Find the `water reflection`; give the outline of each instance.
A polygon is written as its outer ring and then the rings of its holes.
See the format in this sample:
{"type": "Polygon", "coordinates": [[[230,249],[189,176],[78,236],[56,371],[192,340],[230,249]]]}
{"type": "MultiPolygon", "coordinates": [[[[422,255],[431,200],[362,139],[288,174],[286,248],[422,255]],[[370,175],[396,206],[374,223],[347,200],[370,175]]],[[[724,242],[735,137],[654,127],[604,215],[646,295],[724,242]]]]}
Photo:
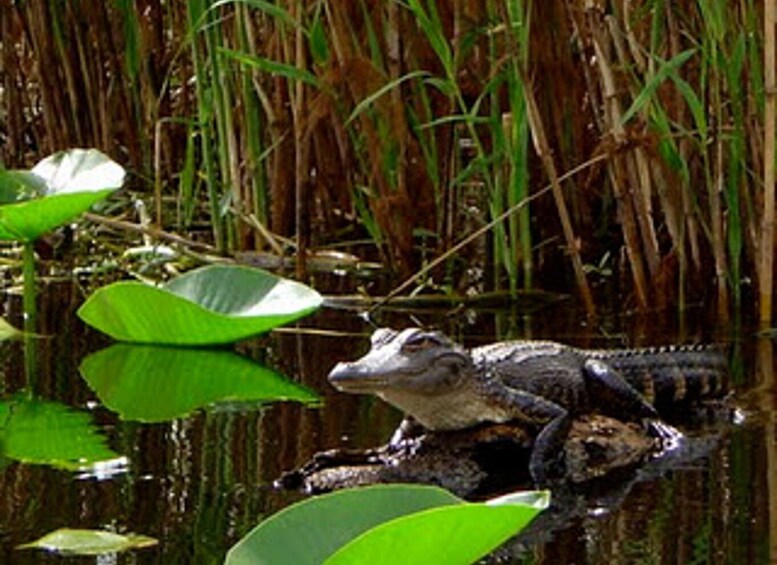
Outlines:
{"type": "MultiPolygon", "coordinates": [[[[219,562],[228,548],[266,516],[302,495],[273,489],[271,483],[284,472],[306,462],[315,452],[336,447],[367,447],[385,443],[401,415],[375,398],[339,394],[326,383],[326,374],[337,361],[356,358],[367,349],[371,327],[352,313],[326,310],[304,322],[308,326],[352,333],[357,337],[278,333],[238,346],[240,364],[219,366],[177,359],[163,364],[187,369],[172,377],[168,393],[138,376],[135,400],[112,404],[125,384],[111,391],[108,375],[117,374],[121,365],[155,367],[163,362],[132,360],[133,353],[122,353],[116,361],[107,352],[102,375],[93,375],[84,357],[107,344],[103,338],[88,332],[69,315],[78,300],[41,304],[41,333],[54,336],[40,343],[37,397],[87,414],[108,439],[108,448],[129,458],[127,472],[98,481],[96,475],[79,479],[71,472],[13,461],[0,468],[0,562],[39,563],[41,555],[21,555],[12,548],[60,527],[113,528],[144,533],[160,540],[160,546],[135,555],[121,556],[118,562],[202,563],[219,562]],[[324,399],[321,409],[288,402],[249,410],[194,410],[193,404],[176,407],[170,399],[186,393],[188,376],[201,364],[211,377],[243,375],[243,361],[281,374],[324,399]],[[120,418],[113,410],[128,416],[131,404],[148,404],[145,420],[174,414],[190,413],[164,422],[142,423],[120,418]],[[83,361],[85,381],[78,375],[83,361]]],[[[776,557],[770,531],[777,515],[775,449],[774,353],[769,340],[743,339],[735,359],[737,386],[740,393],[738,401],[749,413],[743,426],[712,418],[683,425],[689,437],[715,437],[709,450],[683,464],[633,481],[621,497],[578,495],[576,512],[569,512],[524,551],[525,560],[537,563],[725,562],[766,563],[776,557]]],[[[605,317],[596,324],[587,323],[567,302],[529,318],[518,312],[419,312],[412,320],[406,313],[379,312],[375,323],[397,327],[420,323],[433,324],[471,346],[509,337],[550,338],[585,347],[720,341],[728,332],[706,319],[605,317]]],[[[0,344],[5,399],[25,388],[21,343],[0,344]]],[[[138,373],[153,374],[149,367],[138,373]]]]}
{"type": "Polygon", "coordinates": [[[126,459],[106,446],[107,440],[93,423],[90,415],[73,409],[61,403],[41,400],[23,392],[0,402],[0,454],[5,459],[31,464],[44,464],[69,471],[92,472],[97,466],[119,468],[126,464],[126,459]]]}
{"type": "Polygon", "coordinates": [[[244,409],[272,401],[291,400],[314,405],[319,399],[312,391],[288,380],[276,372],[230,351],[194,349],[127,344],[115,344],[85,357],[80,366],[81,374],[105,407],[119,414],[122,419],[143,422],[163,422],[188,415],[197,408],[239,404],[244,409]]]}

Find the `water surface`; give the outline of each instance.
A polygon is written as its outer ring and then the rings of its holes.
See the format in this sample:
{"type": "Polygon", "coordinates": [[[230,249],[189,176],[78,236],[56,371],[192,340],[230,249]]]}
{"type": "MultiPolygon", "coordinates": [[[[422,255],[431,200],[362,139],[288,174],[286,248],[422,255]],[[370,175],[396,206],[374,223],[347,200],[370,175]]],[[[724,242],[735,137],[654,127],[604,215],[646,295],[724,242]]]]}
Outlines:
{"type": "MultiPolygon", "coordinates": [[[[22,391],[39,399],[60,403],[88,415],[114,451],[126,458],[127,466],[86,474],[5,459],[0,470],[0,561],[18,563],[59,562],[60,558],[13,548],[58,528],[103,528],[152,536],[160,540],[159,546],[110,558],[83,558],[69,562],[99,563],[219,563],[230,546],[262,519],[304,495],[275,489],[272,482],[284,472],[300,465],[318,451],[338,447],[369,447],[385,443],[401,415],[377,399],[339,394],[326,383],[326,374],[337,361],[353,359],[366,351],[372,326],[350,311],[326,309],[305,320],[299,333],[284,330],[237,346],[238,353],[275,370],[321,395],[323,406],[313,407],[294,403],[221,405],[158,424],[125,421],[102,404],[77,370],[83,357],[110,344],[106,339],[84,328],[72,315],[75,302],[71,289],[48,295],[41,307],[41,332],[52,336],[38,342],[38,370],[29,383],[25,377],[22,342],[1,343],[3,398],[22,391]]],[[[740,330],[732,340],[732,370],[744,423],[705,418],[677,423],[690,436],[702,440],[696,457],[605,482],[593,491],[571,495],[568,508],[548,520],[516,557],[516,544],[510,546],[514,560],[536,563],[769,563],[777,554],[771,523],[777,516],[774,380],[775,360],[771,343],[740,330]]],[[[655,314],[648,316],[608,315],[591,325],[568,300],[528,317],[508,309],[496,311],[383,312],[376,321],[399,328],[420,322],[435,325],[471,346],[507,338],[553,339],[585,347],[690,343],[731,340],[732,330],[697,311],[683,320],[655,314]]],[[[18,323],[18,303],[10,299],[5,313],[18,323]]]]}

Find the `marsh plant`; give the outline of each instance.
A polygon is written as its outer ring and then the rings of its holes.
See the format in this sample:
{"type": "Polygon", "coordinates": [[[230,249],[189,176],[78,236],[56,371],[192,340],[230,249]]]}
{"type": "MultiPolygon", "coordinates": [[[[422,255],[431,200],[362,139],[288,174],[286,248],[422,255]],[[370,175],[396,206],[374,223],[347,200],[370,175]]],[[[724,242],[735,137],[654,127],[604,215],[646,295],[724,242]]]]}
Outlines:
{"type": "Polygon", "coordinates": [[[774,44],[771,3],[680,0],[609,0],[594,3],[481,0],[462,4],[429,0],[271,3],[260,0],[200,0],[174,4],[153,0],[141,7],[132,2],[2,3],[1,14],[6,77],[25,89],[6,89],[0,100],[7,124],[1,158],[8,164],[23,165],[30,146],[52,148],[84,141],[127,156],[161,228],[187,230],[207,223],[217,249],[297,252],[299,275],[304,275],[306,249],[337,245],[380,258],[399,275],[409,275],[491,221],[488,231],[419,281],[445,288],[516,289],[540,286],[575,287],[591,311],[590,266],[612,256],[611,281],[624,281],[623,293],[639,308],[715,298],[721,316],[739,307],[754,280],[761,286],[762,317],[771,318],[774,102],[771,88],[774,44]],[[473,262],[485,274],[477,281],[468,278],[473,262]]]}

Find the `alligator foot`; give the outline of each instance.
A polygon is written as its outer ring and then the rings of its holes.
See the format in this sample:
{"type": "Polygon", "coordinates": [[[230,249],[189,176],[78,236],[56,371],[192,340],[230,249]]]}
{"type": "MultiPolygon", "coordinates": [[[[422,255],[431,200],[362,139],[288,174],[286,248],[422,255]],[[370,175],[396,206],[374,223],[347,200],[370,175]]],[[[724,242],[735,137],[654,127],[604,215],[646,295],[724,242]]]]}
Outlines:
{"type": "Polygon", "coordinates": [[[681,431],[668,423],[658,420],[650,420],[646,422],[645,428],[648,434],[660,443],[662,451],[671,450],[677,448],[684,437],[681,431]]]}

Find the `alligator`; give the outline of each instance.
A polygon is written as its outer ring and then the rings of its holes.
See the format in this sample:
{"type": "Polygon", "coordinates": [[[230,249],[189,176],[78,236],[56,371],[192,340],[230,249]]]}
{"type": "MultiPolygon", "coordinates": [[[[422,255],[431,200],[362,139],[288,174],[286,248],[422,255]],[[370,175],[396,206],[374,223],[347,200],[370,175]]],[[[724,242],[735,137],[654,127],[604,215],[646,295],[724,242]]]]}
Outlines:
{"type": "Polygon", "coordinates": [[[535,483],[542,486],[549,482],[548,471],[561,452],[575,416],[597,413],[621,420],[661,426],[657,406],[678,404],[722,396],[726,389],[727,360],[722,350],[715,346],[672,346],[656,348],[615,349],[581,349],[551,341],[527,340],[500,342],[467,350],[439,332],[413,328],[397,331],[382,327],[372,334],[370,352],[356,361],[338,363],[327,377],[337,390],[352,393],[371,393],[403,411],[407,416],[392,441],[401,441],[402,435],[418,424],[430,431],[462,430],[484,423],[514,422],[538,431],[529,461],[529,471],[535,483]]]}

